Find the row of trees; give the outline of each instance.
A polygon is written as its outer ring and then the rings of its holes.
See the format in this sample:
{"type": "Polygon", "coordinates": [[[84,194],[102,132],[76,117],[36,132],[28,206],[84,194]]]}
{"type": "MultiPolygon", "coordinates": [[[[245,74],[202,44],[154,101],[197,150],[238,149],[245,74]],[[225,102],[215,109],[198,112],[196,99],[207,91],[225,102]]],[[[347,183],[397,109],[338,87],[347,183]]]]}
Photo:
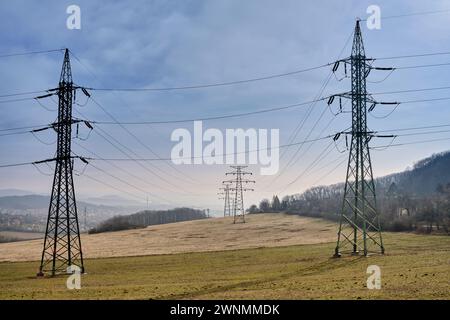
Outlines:
{"type": "MultiPolygon", "coordinates": [[[[377,199],[381,225],[384,230],[395,231],[415,231],[428,232],[435,231],[449,234],[450,224],[450,184],[438,186],[434,194],[419,195],[410,195],[399,188],[394,182],[387,187],[377,184],[377,199]]],[[[339,220],[343,194],[343,184],[337,184],[330,186],[321,186],[312,188],[300,194],[283,197],[281,201],[276,195],[270,200],[265,198],[258,205],[253,205],[246,211],[251,214],[277,212],[329,219],[335,221],[339,220]]]]}
{"type": "Polygon", "coordinates": [[[263,199],[259,204],[259,206],[255,205],[251,205],[247,211],[247,212],[251,214],[260,213],[279,212],[286,211],[288,208],[289,196],[284,197],[282,201],[279,200],[278,196],[274,195],[271,202],[267,199],[263,199]]]}
{"type": "Polygon", "coordinates": [[[164,224],[185,221],[203,219],[208,217],[205,212],[206,211],[188,208],[177,208],[169,210],[146,210],[131,215],[121,216],[116,216],[106,220],[93,229],[89,230],[89,233],[97,233],[141,228],[152,225],[164,224]]]}

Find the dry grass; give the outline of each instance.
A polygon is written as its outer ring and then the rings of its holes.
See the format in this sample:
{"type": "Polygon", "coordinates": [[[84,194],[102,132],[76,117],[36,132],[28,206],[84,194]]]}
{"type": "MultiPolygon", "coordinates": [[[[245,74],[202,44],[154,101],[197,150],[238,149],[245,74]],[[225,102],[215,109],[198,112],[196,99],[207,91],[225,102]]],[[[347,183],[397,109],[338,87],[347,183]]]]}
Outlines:
{"type": "Polygon", "coordinates": [[[9,239],[14,239],[14,241],[19,241],[35,239],[40,239],[44,237],[43,233],[28,232],[12,231],[0,231],[0,237],[3,237],[9,239]]]}
{"type": "Polygon", "coordinates": [[[35,278],[39,262],[0,262],[0,299],[272,299],[450,299],[450,236],[419,235],[400,233],[385,233],[386,255],[366,257],[344,256],[339,259],[331,258],[334,248],[334,242],[329,243],[267,248],[205,252],[98,259],[86,259],[85,264],[87,272],[81,279],[81,290],[68,290],[65,285],[67,276],[35,278]],[[381,267],[382,290],[368,290],[366,286],[366,268],[373,263],[381,267]]]}
{"type": "MultiPolygon", "coordinates": [[[[253,248],[287,246],[291,245],[324,243],[334,241],[336,237],[336,225],[328,221],[291,215],[277,214],[265,214],[263,215],[248,215],[246,224],[232,224],[232,218],[219,218],[184,222],[148,227],[144,229],[131,230],[89,235],[82,235],[83,250],[85,258],[97,258],[165,254],[230,250],[253,248]]],[[[39,260],[42,247],[42,240],[34,240],[15,243],[0,244],[0,261],[28,261],[39,260]]]]}

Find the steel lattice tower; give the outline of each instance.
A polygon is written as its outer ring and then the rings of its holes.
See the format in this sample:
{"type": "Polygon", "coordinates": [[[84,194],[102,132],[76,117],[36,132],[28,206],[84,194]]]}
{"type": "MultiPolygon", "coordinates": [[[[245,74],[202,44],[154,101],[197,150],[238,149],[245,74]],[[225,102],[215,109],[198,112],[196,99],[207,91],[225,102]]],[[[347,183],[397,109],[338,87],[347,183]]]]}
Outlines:
{"type": "Polygon", "coordinates": [[[250,183],[256,183],[252,180],[243,179],[243,176],[248,175],[252,175],[252,173],[241,170],[247,167],[245,166],[230,166],[236,171],[226,173],[226,175],[234,175],[236,179],[232,180],[225,181],[222,183],[234,183],[234,187],[229,188],[229,191],[234,191],[233,204],[233,223],[240,222],[245,223],[245,211],[243,195],[244,191],[255,191],[252,189],[243,187],[243,184],[250,183]]]}
{"type": "Polygon", "coordinates": [[[382,238],[376,202],[375,186],[368,143],[372,136],[367,127],[367,116],[366,103],[368,99],[366,88],[366,78],[370,71],[370,66],[367,65],[359,19],[355,28],[352,51],[350,59],[351,71],[351,85],[352,121],[351,142],[340,222],[337,243],[334,256],[338,257],[346,251],[357,255],[361,250],[366,257],[369,253],[384,253],[382,238]]]}
{"type": "Polygon", "coordinates": [[[55,161],[56,163],[47,223],[43,250],[40,267],[38,275],[49,273],[54,274],[67,272],[67,268],[74,265],[78,266],[84,273],[84,268],[77,211],[72,171],[73,171],[73,158],[71,155],[71,139],[72,125],[74,122],[72,118],[72,106],[75,89],[73,86],[69,52],[66,48],[59,84],[57,91],[59,101],[58,106],[58,121],[52,125],[57,133],[57,149],[55,161]]]}
{"type": "Polygon", "coordinates": [[[218,194],[224,196],[218,199],[224,200],[224,217],[229,216],[231,216],[231,211],[230,192],[230,185],[226,183],[225,182],[224,187],[218,189],[224,191],[218,194]]]}

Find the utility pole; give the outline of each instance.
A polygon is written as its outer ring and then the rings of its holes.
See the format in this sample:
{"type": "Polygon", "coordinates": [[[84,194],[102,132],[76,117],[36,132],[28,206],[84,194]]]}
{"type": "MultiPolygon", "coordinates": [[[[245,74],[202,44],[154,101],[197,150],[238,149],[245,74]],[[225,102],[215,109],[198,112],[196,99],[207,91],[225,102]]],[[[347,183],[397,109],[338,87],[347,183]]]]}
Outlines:
{"type": "Polygon", "coordinates": [[[230,184],[226,183],[223,183],[224,187],[220,188],[219,189],[219,190],[223,190],[223,192],[217,194],[222,195],[224,196],[218,199],[224,200],[224,217],[229,216],[231,216],[231,211],[230,192],[230,184]]]}
{"type": "MultiPolygon", "coordinates": [[[[226,201],[226,199],[225,192],[219,192],[217,193],[218,197],[218,200],[222,200],[226,201]]],[[[224,218],[226,215],[226,203],[224,206],[224,218]]]]}
{"type": "Polygon", "coordinates": [[[46,161],[55,161],[56,163],[44,243],[38,276],[43,276],[45,272],[53,275],[60,273],[66,273],[68,267],[76,265],[80,268],[82,273],[84,273],[83,259],[73,179],[73,160],[74,158],[71,154],[71,142],[72,124],[78,122],[72,118],[72,105],[77,87],[73,86],[69,54],[69,50],[66,48],[58,89],[51,89],[57,92],[58,98],[58,120],[52,126],[57,133],[57,147],[56,158],[46,161]]]}
{"type": "Polygon", "coordinates": [[[88,230],[87,223],[87,208],[85,205],[84,210],[84,227],[86,231],[88,230]]]}
{"type": "Polygon", "coordinates": [[[223,183],[234,183],[234,187],[229,188],[229,191],[234,191],[233,208],[233,223],[240,222],[245,223],[245,211],[243,195],[243,191],[254,191],[254,189],[247,188],[243,187],[243,184],[250,183],[256,183],[252,180],[243,179],[242,177],[246,175],[251,175],[253,174],[242,170],[248,166],[229,166],[235,171],[231,172],[227,172],[226,175],[234,175],[235,179],[231,180],[223,181],[223,183]]]}
{"type": "MultiPolygon", "coordinates": [[[[342,253],[350,253],[357,256],[362,251],[365,257],[371,253],[379,253],[384,254],[384,249],[377,207],[375,187],[370,154],[369,141],[374,137],[393,137],[385,135],[378,135],[374,132],[368,131],[367,122],[367,102],[373,103],[368,112],[373,110],[376,104],[396,104],[396,102],[377,102],[366,92],[366,79],[371,70],[392,70],[392,68],[374,68],[368,62],[374,59],[366,58],[359,19],[355,27],[352,51],[350,58],[337,61],[333,69],[333,73],[338,69],[339,63],[344,63],[346,70],[349,63],[351,70],[351,92],[337,95],[339,99],[344,98],[351,99],[352,111],[352,127],[350,132],[339,132],[333,140],[338,140],[341,134],[351,135],[351,141],[343,200],[340,219],[337,243],[334,256],[339,258],[342,253]]],[[[329,98],[328,104],[332,103],[335,96],[329,98]]]]}

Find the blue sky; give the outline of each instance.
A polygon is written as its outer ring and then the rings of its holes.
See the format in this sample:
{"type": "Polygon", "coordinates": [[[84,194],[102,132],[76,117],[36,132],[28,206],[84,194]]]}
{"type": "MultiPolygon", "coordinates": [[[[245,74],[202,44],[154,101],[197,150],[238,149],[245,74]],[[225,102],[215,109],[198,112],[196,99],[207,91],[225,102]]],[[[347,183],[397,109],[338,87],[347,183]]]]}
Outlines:
{"type": "MultiPolygon", "coordinates": [[[[382,17],[450,8],[446,1],[293,1],[219,0],[207,1],[1,1],[0,17],[2,21],[0,50],[2,54],[69,47],[81,61],[71,58],[74,83],[94,87],[168,87],[238,80],[292,71],[334,61],[353,30],[356,17],[367,18],[366,9],[371,4],[380,5],[382,17]],[[81,30],[66,29],[66,7],[72,3],[81,7],[81,30]]],[[[245,112],[313,100],[329,71],[326,67],[318,70],[286,77],[239,85],[194,90],[130,93],[93,92],[93,97],[120,121],[184,119],[245,112]]],[[[182,166],[177,168],[182,174],[163,162],[141,166],[128,162],[115,163],[121,170],[107,163],[95,162],[97,166],[147,192],[141,192],[90,167],[84,173],[145,199],[147,193],[171,199],[171,203],[220,210],[221,202],[216,199],[217,188],[228,169],[224,166],[182,166]],[[165,181],[149,172],[156,170],[165,181]],[[196,178],[195,183],[185,176],[196,178]]],[[[445,51],[450,49],[450,13],[382,20],[381,30],[362,29],[367,56],[382,57],[445,51]]],[[[298,181],[287,185],[314,162],[330,141],[322,141],[301,149],[291,166],[278,178],[259,176],[258,166],[251,167],[256,181],[255,192],[246,196],[246,205],[277,193],[290,194],[302,191],[315,184],[329,184],[343,181],[346,162],[328,174],[344,157],[332,146],[328,155],[308,174],[302,175],[298,181]]],[[[63,54],[57,53],[0,58],[0,94],[48,89],[57,86],[63,54]]],[[[153,157],[149,148],[162,157],[168,157],[174,143],[170,141],[170,133],[177,128],[193,129],[193,123],[126,126],[146,147],[118,126],[98,125],[141,157],[153,157]]],[[[372,130],[402,128],[450,123],[448,101],[402,105],[386,119],[367,118],[372,130]]],[[[307,108],[296,108],[282,111],[238,118],[204,122],[205,128],[279,128],[281,144],[287,143],[292,132],[307,114],[307,108]]],[[[410,145],[372,152],[374,175],[379,176],[403,170],[418,160],[434,153],[450,149],[450,140],[418,145],[410,145]]],[[[397,70],[383,82],[368,84],[368,91],[376,92],[448,86],[450,67],[397,70]]],[[[0,164],[39,160],[52,157],[56,146],[41,143],[30,134],[0,137],[0,164]]],[[[33,101],[0,104],[0,128],[6,128],[51,123],[56,116],[56,111],[47,111],[33,101]]],[[[0,188],[17,188],[48,194],[52,183],[51,168],[40,167],[47,175],[43,175],[31,166],[0,170],[0,188]]],[[[326,105],[318,102],[295,140],[318,137],[321,131],[330,134],[347,128],[350,124],[349,113],[335,117],[328,111],[318,120],[326,105]]],[[[82,197],[116,194],[130,198],[127,194],[92,181],[82,175],[75,178],[77,193],[82,197]]],[[[123,158],[122,154],[93,132],[86,141],[74,140],[102,157],[123,158]]],[[[403,66],[449,62],[450,56],[376,61],[377,66],[403,66]]],[[[450,96],[448,90],[385,95],[382,99],[401,101],[450,96]]],[[[102,110],[91,102],[84,106],[75,107],[91,120],[110,120],[102,110]]],[[[333,77],[323,95],[349,90],[349,80],[338,81],[333,77]]],[[[450,138],[449,132],[434,135],[399,137],[396,142],[406,142],[435,138],[450,138]]],[[[51,131],[38,135],[43,142],[52,143],[56,138],[51,131]]],[[[281,169],[293,155],[298,148],[290,148],[282,158],[281,169]]],[[[370,80],[375,82],[384,78],[386,73],[373,70],[370,80]]],[[[52,100],[45,100],[44,104],[51,109],[57,107],[52,100]]],[[[75,144],[75,152],[88,156],[87,152],[75,144]]],[[[387,112],[381,107],[373,113],[382,117],[387,112]]],[[[349,56],[351,47],[346,46],[342,57],[349,56]]],[[[382,145],[389,141],[374,141],[372,145],[382,145]]],[[[156,204],[161,200],[150,195],[150,200],[156,204]]],[[[81,170],[83,165],[77,163],[76,169],[81,170]]]]}

